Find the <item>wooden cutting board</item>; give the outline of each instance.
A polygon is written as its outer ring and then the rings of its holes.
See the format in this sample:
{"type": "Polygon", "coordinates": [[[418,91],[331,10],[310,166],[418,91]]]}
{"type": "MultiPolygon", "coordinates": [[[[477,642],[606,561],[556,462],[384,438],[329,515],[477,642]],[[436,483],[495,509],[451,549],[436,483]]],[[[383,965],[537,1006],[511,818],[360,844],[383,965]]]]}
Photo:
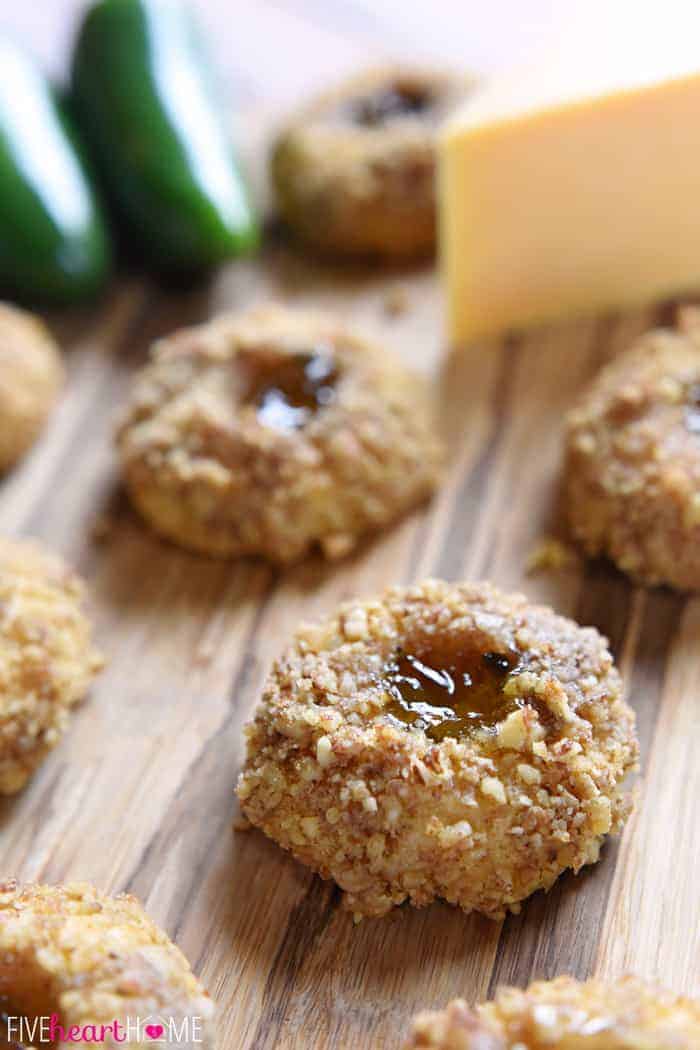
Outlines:
{"type": "Polygon", "coordinates": [[[237,262],[197,291],[169,293],[135,278],[123,280],[94,311],[58,315],[51,320],[66,350],[70,383],[36,452],[0,485],[0,521],[7,534],[37,536],[68,557],[88,579],[98,636],[110,662],[62,742],[23,794],[0,804],[0,873],[47,881],[86,878],[105,890],[132,890],[183,949],[220,1005],[220,1045],[226,1050],[303,1050],[395,1048],[414,1011],[461,995],[472,1001],[490,995],[497,985],[563,974],[611,976],[631,970],[689,992],[700,993],[700,825],[696,810],[700,789],[700,602],[663,591],[639,591],[604,564],[588,564],[557,574],[527,577],[525,563],[534,544],[555,526],[562,415],[584,383],[635,334],[669,314],[669,307],[552,329],[449,356],[441,346],[441,295],[432,269],[381,276],[362,271],[333,272],[274,246],[256,262],[237,262]],[[438,904],[354,926],[333,886],[320,881],[256,831],[234,832],[234,786],[242,758],[242,725],[250,718],[269,665],[301,620],[325,615],[341,600],[430,574],[451,578],[487,578],[546,602],[609,636],[638,716],[643,755],[639,806],[620,843],[607,846],[600,864],[577,877],[563,876],[549,895],[539,894],[501,925],[438,904]],[[253,561],[226,564],[188,555],[155,539],[131,512],[119,488],[111,442],[113,416],[153,338],[227,308],[242,308],[269,298],[331,308],[390,346],[442,387],[441,420],[450,449],[450,475],[432,504],[366,545],[353,559],[331,567],[314,560],[281,574],[253,561]],[[396,294],[405,295],[405,313],[389,312],[396,294]]]}

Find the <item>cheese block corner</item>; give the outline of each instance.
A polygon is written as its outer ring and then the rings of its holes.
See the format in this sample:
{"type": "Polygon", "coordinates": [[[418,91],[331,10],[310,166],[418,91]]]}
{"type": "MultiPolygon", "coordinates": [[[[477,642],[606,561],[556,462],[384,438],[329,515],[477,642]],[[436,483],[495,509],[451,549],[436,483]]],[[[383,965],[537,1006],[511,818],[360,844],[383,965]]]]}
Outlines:
{"type": "Polygon", "coordinates": [[[556,78],[540,73],[530,85],[527,76],[485,86],[443,127],[439,149],[440,254],[446,287],[448,336],[452,344],[565,317],[592,313],[700,289],[700,70],[656,77],[647,68],[641,76],[576,86],[575,82],[558,91],[556,78]]]}

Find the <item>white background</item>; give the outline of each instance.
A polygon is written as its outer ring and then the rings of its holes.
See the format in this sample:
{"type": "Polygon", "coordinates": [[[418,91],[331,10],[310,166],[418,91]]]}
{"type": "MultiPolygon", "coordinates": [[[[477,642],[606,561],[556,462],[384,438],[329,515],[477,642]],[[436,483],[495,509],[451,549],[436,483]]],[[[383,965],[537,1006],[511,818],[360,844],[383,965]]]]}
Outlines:
{"type": "MultiPolygon", "coordinates": [[[[209,30],[215,53],[228,83],[242,95],[263,94],[275,100],[291,90],[298,91],[365,63],[386,57],[431,60],[482,71],[527,61],[532,54],[580,33],[582,22],[590,39],[603,29],[612,8],[629,6],[626,0],[399,0],[190,0],[209,30]]],[[[55,76],[64,69],[70,38],[85,0],[0,0],[0,29],[11,30],[30,46],[55,76]]],[[[671,30],[692,15],[698,0],[637,0],[631,6],[631,37],[641,12],[653,13],[662,27],[671,30]]],[[[696,38],[700,62],[700,36],[696,38]]]]}
{"type": "MultiPolygon", "coordinates": [[[[360,65],[388,57],[429,60],[486,73],[507,65],[525,63],[556,48],[573,46],[594,55],[597,41],[615,18],[632,47],[643,34],[664,47],[694,40],[700,65],[700,2],[696,0],[447,0],[209,0],[190,0],[209,31],[215,56],[231,92],[245,103],[262,96],[277,100],[299,94],[360,65]]],[[[10,30],[30,46],[54,76],[63,73],[70,40],[84,0],[0,0],[0,30],[10,30]]]]}

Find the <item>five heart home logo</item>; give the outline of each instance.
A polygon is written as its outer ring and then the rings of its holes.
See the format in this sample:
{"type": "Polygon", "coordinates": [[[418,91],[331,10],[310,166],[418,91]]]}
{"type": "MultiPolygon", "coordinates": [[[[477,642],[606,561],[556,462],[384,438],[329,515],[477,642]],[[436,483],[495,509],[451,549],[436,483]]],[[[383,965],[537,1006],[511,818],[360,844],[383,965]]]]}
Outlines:
{"type": "Polygon", "coordinates": [[[0,1013],[0,1045],[13,1045],[51,1048],[59,1044],[83,1043],[115,1046],[122,1043],[132,1044],[143,1043],[156,1049],[154,1044],[166,1044],[170,1047],[192,1048],[193,1044],[203,1043],[208,1016],[197,1015],[175,1018],[163,1018],[151,1015],[144,1018],[133,1017],[113,1020],[108,1023],[64,1026],[57,1014],[33,1017],[0,1013]]]}

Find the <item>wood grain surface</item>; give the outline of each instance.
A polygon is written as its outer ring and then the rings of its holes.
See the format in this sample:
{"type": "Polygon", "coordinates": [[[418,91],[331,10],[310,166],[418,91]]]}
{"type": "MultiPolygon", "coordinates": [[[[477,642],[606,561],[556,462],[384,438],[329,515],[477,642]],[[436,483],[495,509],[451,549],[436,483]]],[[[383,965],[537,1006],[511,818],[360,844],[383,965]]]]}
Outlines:
{"type": "MultiPolygon", "coordinates": [[[[0,874],[46,881],[89,879],[104,890],[132,890],[183,949],[218,1003],[221,1050],[394,1050],[413,1012],[460,995],[472,1001],[490,995],[498,984],[571,973],[581,978],[632,971],[700,995],[700,824],[696,810],[700,789],[700,602],[663,591],[639,591],[604,563],[581,564],[559,574],[526,575],[527,557],[542,535],[557,532],[561,417],[585,381],[640,331],[671,316],[671,305],[544,330],[448,355],[441,341],[441,292],[433,269],[384,275],[314,266],[273,240],[263,258],[232,264],[199,289],[168,291],[137,276],[123,278],[93,310],[58,313],[49,319],[65,350],[70,382],[39,446],[0,486],[0,524],[6,534],[38,537],[68,557],[88,580],[98,637],[110,662],[61,743],[20,797],[0,802],[0,874]],[[606,846],[600,864],[530,899],[518,916],[497,924],[439,904],[354,926],[333,886],[314,877],[258,832],[235,832],[234,786],[242,758],[242,727],[253,711],[269,665],[301,620],[322,616],[343,600],[427,575],[494,580],[607,633],[638,717],[643,756],[637,809],[620,842],[606,846]],[[111,442],[114,415],[152,340],[174,328],[271,298],[331,308],[390,346],[441,388],[441,421],[451,456],[447,480],[433,502],[334,567],[313,560],[280,574],[255,561],[224,563],[191,556],[156,540],[132,513],[120,489],[111,442]],[[386,301],[397,288],[407,293],[407,312],[391,317],[386,301]]],[[[245,10],[314,57],[301,70],[316,77],[367,57],[367,41],[377,34],[353,3],[288,3],[245,3],[245,10]]],[[[274,52],[247,57],[250,73],[275,66],[280,91],[295,79],[274,52]]],[[[25,28],[34,18],[40,51],[52,54],[54,27],[26,4],[25,28]]],[[[264,121],[246,121],[254,150],[264,121]]],[[[230,18],[230,6],[216,0],[211,11],[230,18]]],[[[73,17],[75,0],[56,0],[73,17]]]]}
{"type": "Polygon", "coordinates": [[[5,533],[37,536],[66,555],[88,579],[99,637],[110,663],[64,739],[23,794],[0,805],[0,871],[31,880],[89,879],[106,890],[133,890],[184,950],[220,1005],[221,1046],[226,1050],[396,1047],[412,1012],[458,995],[477,1000],[501,982],[527,983],[532,977],[635,971],[691,992],[700,990],[698,764],[700,603],[662,591],[639,591],[604,564],[587,564],[557,575],[525,576],[526,557],[539,538],[557,527],[557,481],[561,416],[581,386],[607,358],[670,308],[551,329],[447,356],[440,344],[440,294],[432,271],[378,275],[316,268],[276,245],[260,261],[235,263],[201,289],[173,294],[132,278],[115,287],[97,310],[52,318],[66,352],[70,376],[65,396],[37,450],[0,486],[0,515],[5,533]],[[499,925],[440,904],[353,926],[334,888],[311,875],[258,832],[234,832],[234,786],[242,755],[241,727],[253,710],[268,666],[301,619],[322,616],[340,600],[425,575],[493,579],[605,631],[623,668],[644,744],[639,806],[620,843],[607,846],[600,864],[531,899],[520,914],[499,925]],[[314,559],[281,575],[256,562],[223,563],[187,555],[155,539],[130,511],[119,489],[111,443],[113,414],[153,337],[226,308],[240,308],[271,297],[334,308],[441,384],[442,422],[450,451],[450,476],[432,504],[364,547],[353,560],[329,567],[314,559]],[[399,286],[407,294],[407,313],[391,318],[386,297],[399,286]],[[98,543],[93,523],[105,515],[112,526],[98,543]]]}

